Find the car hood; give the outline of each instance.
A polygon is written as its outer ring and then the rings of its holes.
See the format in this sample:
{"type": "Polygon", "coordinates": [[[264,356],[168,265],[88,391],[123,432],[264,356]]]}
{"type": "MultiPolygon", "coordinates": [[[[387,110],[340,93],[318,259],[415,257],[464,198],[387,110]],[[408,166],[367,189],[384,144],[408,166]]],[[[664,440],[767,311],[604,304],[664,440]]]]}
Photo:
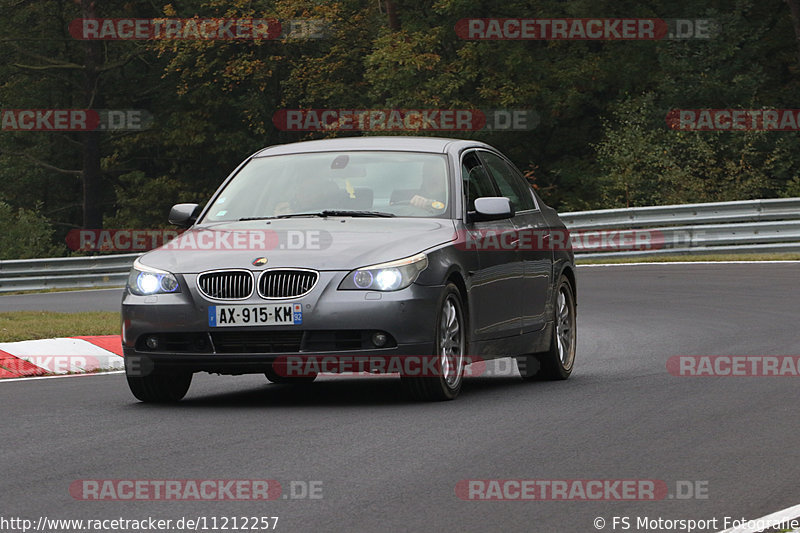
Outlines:
{"type": "Polygon", "coordinates": [[[233,268],[253,268],[255,259],[266,258],[266,263],[257,268],[302,267],[318,270],[347,270],[406,257],[454,240],[456,235],[454,221],[446,219],[406,218],[389,218],[317,217],[217,223],[212,225],[191,228],[169,243],[144,255],[139,261],[145,265],[178,273],[197,273],[209,270],[233,268]]]}

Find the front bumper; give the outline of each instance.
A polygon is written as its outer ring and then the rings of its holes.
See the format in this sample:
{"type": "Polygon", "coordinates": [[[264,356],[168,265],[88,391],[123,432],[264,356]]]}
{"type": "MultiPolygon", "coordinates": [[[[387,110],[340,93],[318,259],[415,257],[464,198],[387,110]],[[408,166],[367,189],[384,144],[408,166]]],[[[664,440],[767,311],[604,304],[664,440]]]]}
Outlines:
{"type": "Polygon", "coordinates": [[[194,372],[200,371],[227,374],[260,373],[268,369],[274,361],[286,356],[321,357],[363,357],[424,356],[435,354],[434,327],[442,286],[424,286],[415,284],[395,292],[336,290],[345,272],[321,272],[319,284],[309,293],[301,298],[278,302],[301,304],[303,309],[303,325],[256,326],[213,328],[208,325],[208,307],[212,305],[263,305],[277,302],[254,296],[246,300],[226,302],[211,301],[200,295],[194,283],[194,275],[180,276],[181,293],[139,297],[126,290],[122,300],[122,343],[128,374],[145,375],[155,369],[170,369],[194,372]],[[183,343],[174,343],[151,350],[142,342],[148,335],[164,339],[189,339],[183,343]],[[380,349],[370,343],[373,332],[385,333],[390,341],[380,349]]]}

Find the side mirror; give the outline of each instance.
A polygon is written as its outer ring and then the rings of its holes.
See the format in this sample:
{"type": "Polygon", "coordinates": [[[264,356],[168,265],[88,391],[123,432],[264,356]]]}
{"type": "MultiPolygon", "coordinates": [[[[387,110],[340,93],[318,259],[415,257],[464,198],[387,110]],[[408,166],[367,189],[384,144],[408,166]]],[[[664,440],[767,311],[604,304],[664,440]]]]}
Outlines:
{"type": "Polygon", "coordinates": [[[171,209],[168,218],[169,223],[181,227],[189,227],[194,223],[199,215],[200,210],[198,204],[185,203],[174,205],[171,209]]]}
{"type": "Polygon", "coordinates": [[[470,214],[471,221],[485,221],[505,219],[513,217],[515,212],[511,201],[506,197],[483,197],[475,199],[475,212],[470,214]]]}

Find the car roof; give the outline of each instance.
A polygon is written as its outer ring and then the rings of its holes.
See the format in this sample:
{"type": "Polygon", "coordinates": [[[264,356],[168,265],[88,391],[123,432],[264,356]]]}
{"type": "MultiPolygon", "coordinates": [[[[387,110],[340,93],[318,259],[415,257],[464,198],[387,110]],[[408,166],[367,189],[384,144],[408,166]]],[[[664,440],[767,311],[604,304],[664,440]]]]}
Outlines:
{"type": "Polygon", "coordinates": [[[479,141],[433,137],[411,136],[361,136],[359,137],[346,137],[298,142],[267,147],[254,154],[254,157],[317,152],[362,150],[360,151],[406,151],[436,153],[447,153],[451,151],[458,151],[471,147],[493,148],[488,145],[479,141]]]}

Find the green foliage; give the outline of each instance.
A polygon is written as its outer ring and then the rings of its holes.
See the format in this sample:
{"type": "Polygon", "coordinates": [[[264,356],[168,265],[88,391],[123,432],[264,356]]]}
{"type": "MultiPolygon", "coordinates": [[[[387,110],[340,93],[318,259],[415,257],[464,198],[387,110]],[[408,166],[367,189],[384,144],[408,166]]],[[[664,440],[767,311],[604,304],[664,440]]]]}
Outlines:
{"type": "MultiPolygon", "coordinates": [[[[104,227],[163,227],[170,204],[182,201],[202,202],[243,158],[263,146],[353,132],[295,133],[278,131],[271,119],[279,109],[314,108],[372,109],[415,108],[529,109],[539,113],[540,125],[530,131],[435,132],[439,135],[480,139],[503,149],[526,174],[547,202],[562,210],[800,195],[800,139],[796,132],[684,132],[668,129],[665,119],[668,110],[683,108],[796,108],[800,97],[800,71],[796,38],[788,8],[783,0],[624,0],[511,0],[501,3],[478,0],[393,0],[399,25],[390,27],[384,2],[299,0],[177,0],[161,4],[136,0],[111,0],[95,3],[98,17],[244,17],[323,20],[326,38],[249,41],[106,41],[98,44],[102,69],[89,103],[84,81],[87,46],[67,35],[68,22],[81,16],[79,2],[44,0],[37,2],[5,2],[0,27],[6,40],[0,50],[0,98],[3,108],[106,108],[147,110],[155,119],[150,130],[103,134],[100,143],[102,177],[96,201],[102,211],[104,227]],[[723,28],[716,38],[681,41],[469,41],[458,38],[453,27],[463,17],[619,17],[712,18],[723,28]]],[[[81,225],[82,181],[85,139],[81,133],[1,132],[0,137],[0,200],[47,214],[53,242],[62,242],[65,232],[81,225]]]]}
{"type": "Polygon", "coordinates": [[[687,132],[668,129],[662,118],[663,126],[656,123],[656,117],[666,117],[667,110],[656,108],[654,93],[647,93],[637,98],[628,98],[618,104],[612,111],[612,120],[606,122],[604,139],[597,145],[598,160],[605,172],[600,178],[603,207],[659,205],[758,198],[768,189],[769,177],[765,171],[763,150],[758,148],[774,133],[762,132],[687,132]]]}
{"type": "Polygon", "coordinates": [[[58,246],[53,244],[53,229],[48,220],[38,212],[39,205],[33,210],[13,207],[7,203],[0,201],[0,260],[13,259],[25,259],[54,256],[63,254],[66,249],[64,245],[58,246]]]}
{"type": "Polygon", "coordinates": [[[205,200],[205,196],[184,189],[181,183],[167,176],[162,176],[151,178],[139,170],[120,176],[116,188],[116,205],[120,207],[114,214],[106,217],[104,221],[104,227],[111,228],[123,228],[146,229],[162,227],[168,227],[167,217],[172,206],[177,203],[199,203],[205,200]]]}

